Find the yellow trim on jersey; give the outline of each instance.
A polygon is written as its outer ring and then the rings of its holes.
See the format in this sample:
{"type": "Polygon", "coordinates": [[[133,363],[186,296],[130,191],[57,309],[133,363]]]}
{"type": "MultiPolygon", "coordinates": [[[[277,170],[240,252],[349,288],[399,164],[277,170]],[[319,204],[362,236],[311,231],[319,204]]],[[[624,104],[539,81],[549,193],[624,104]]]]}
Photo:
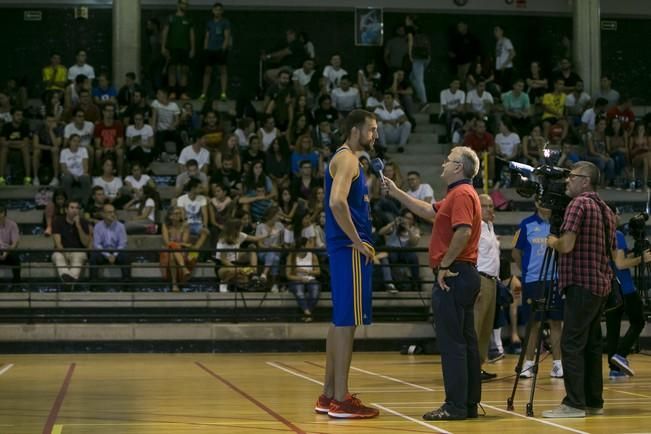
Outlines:
{"type": "Polygon", "coordinates": [[[357,250],[353,249],[352,254],[352,262],[353,294],[354,322],[356,326],[362,324],[362,290],[361,267],[360,254],[357,250]]]}
{"type": "MultiPolygon", "coordinates": [[[[342,146],[336,150],[328,164],[328,171],[332,179],[333,178],[334,180],[334,176],[332,172],[332,164],[334,161],[334,159],[341,150],[347,150],[351,152],[352,154],[352,150],[348,147],[342,146]]],[[[360,174],[359,169],[358,168],[358,173],[353,178],[351,182],[353,182],[358,178],[360,174]]],[[[361,162],[360,165],[361,167],[361,162]]]]}

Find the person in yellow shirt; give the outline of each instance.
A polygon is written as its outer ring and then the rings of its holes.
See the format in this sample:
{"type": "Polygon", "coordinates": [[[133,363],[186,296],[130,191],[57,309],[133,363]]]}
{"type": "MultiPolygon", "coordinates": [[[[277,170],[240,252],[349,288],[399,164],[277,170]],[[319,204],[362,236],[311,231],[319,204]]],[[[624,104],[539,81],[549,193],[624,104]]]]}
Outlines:
{"type": "Polygon", "coordinates": [[[50,64],[42,69],[42,80],[44,88],[47,92],[58,91],[63,91],[67,83],[67,68],[61,64],[61,56],[57,53],[53,53],[50,58],[50,64]]]}
{"type": "Polygon", "coordinates": [[[564,87],[564,79],[557,79],[554,83],[554,92],[544,94],[542,103],[544,111],[542,116],[543,124],[543,133],[546,138],[549,139],[549,133],[552,126],[557,124],[563,127],[562,137],[564,138],[567,133],[568,125],[565,116],[565,103],[566,95],[563,91],[564,87]]]}

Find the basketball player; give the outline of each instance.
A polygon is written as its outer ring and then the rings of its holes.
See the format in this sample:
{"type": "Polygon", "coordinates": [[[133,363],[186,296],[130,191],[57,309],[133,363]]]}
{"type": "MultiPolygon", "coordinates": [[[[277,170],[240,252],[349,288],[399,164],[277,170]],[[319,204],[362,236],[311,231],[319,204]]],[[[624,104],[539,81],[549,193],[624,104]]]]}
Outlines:
{"type": "Polygon", "coordinates": [[[371,289],[372,261],[375,252],[371,244],[371,228],[369,196],[365,178],[356,152],[373,150],[373,145],[378,136],[376,118],[372,113],[362,110],[353,110],[346,118],[344,124],[345,143],[332,156],[325,178],[326,246],[332,272],[331,276],[333,319],[328,332],[326,350],[326,368],[323,394],[318,398],[315,408],[316,413],[327,414],[333,418],[370,418],[379,415],[378,409],[365,406],[354,396],[348,393],[348,379],[351,362],[355,330],[358,325],[367,325],[371,323],[371,289]]]}

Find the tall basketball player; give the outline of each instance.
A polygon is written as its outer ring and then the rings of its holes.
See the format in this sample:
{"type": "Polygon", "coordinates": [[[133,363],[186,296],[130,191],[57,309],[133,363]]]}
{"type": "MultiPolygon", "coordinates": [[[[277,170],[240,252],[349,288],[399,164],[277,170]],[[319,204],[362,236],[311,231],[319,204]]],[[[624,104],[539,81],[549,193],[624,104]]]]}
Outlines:
{"type": "Polygon", "coordinates": [[[371,324],[371,290],[372,260],[375,253],[371,243],[371,226],[369,197],[365,178],[356,152],[373,150],[373,145],[378,136],[376,118],[372,113],[362,110],[354,110],[345,118],[344,129],[345,142],[332,157],[325,178],[326,245],[330,263],[333,313],[332,323],[328,332],[326,350],[327,354],[325,380],[323,394],[318,398],[315,408],[316,413],[328,414],[331,418],[369,418],[379,415],[378,409],[365,406],[354,396],[348,392],[348,379],[352,356],[354,335],[357,326],[371,324]]]}

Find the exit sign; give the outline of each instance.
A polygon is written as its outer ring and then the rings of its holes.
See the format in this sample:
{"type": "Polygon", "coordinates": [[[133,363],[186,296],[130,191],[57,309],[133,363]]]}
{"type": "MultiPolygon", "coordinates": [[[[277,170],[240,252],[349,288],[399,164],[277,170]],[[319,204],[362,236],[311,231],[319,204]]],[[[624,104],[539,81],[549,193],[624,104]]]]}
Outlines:
{"type": "Polygon", "coordinates": [[[616,31],[617,29],[617,21],[609,20],[602,20],[601,23],[601,30],[616,31]]]}
{"type": "Polygon", "coordinates": [[[29,11],[24,11],[24,21],[42,21],[42,13],[41,11],[31,10],[27,10],[29,11]]]}

